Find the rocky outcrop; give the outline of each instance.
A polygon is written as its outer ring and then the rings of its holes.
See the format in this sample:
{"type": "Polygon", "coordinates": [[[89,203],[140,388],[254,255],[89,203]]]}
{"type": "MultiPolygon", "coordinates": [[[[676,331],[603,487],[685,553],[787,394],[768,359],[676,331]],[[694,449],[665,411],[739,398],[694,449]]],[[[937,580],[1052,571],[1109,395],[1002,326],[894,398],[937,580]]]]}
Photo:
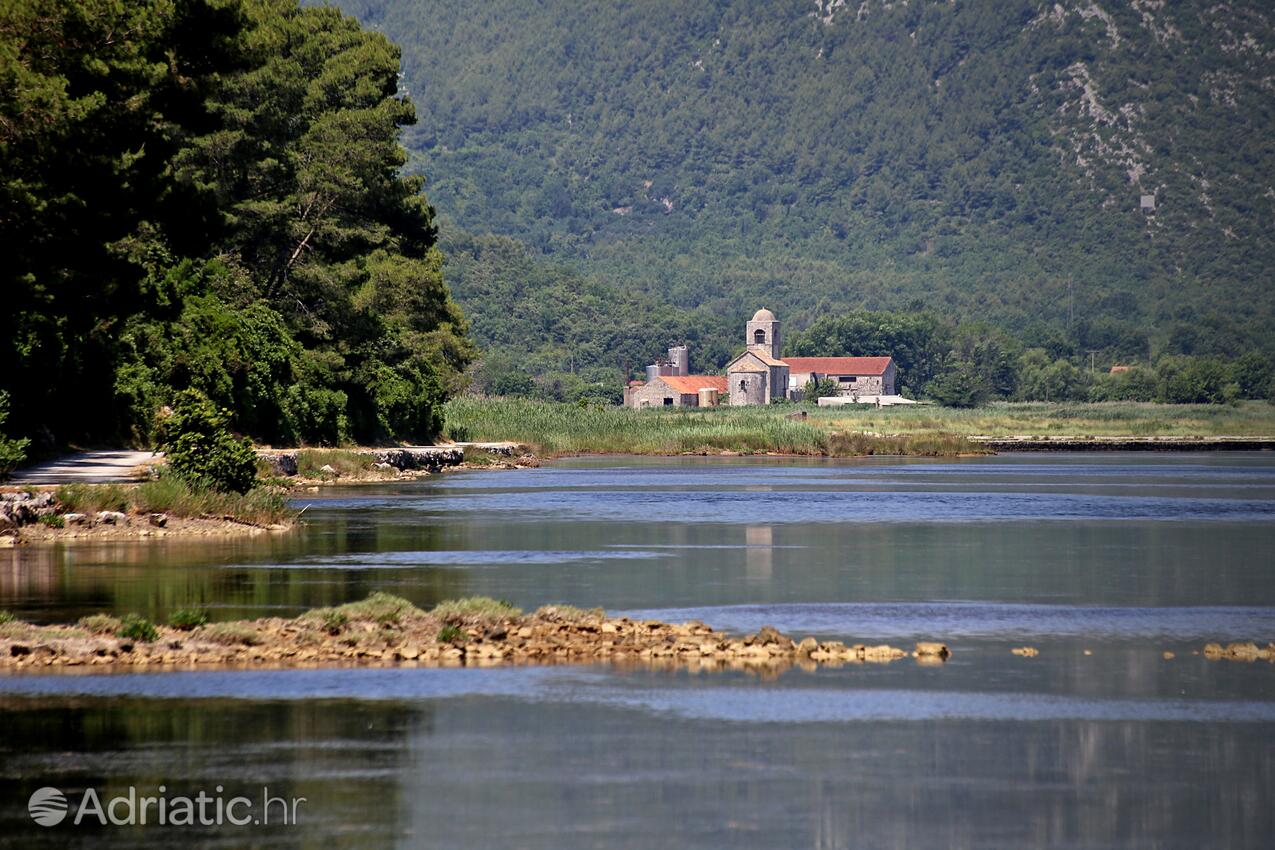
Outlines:
{"type": "Polygon", "coordinates": [[[37,522],[44,517],[57,514],[57,502],[52,492],[0,492],[0,530],[11,529],[37,522]]]}
{"type": "Polygon", "coordinates": [[[84,633],[84,627],[36,627],[12,623],[0,629],[0,668],[120,665],[153,667],[201,665],[268,666],[396,665],[459,666],[511,664],[628,663],[704,668],[762,668],[772,671],[789,667],[893,662],[912,656],[920,663],[941,663],[951,655],[944,643],[918,643],[914,652],[886,645],[871,646],[805,638],[798,642],[768,626],[750,635],[730,636],[697,621],[675,624],[549,607],[530,615],[482,619],[446,618],[405,606],[401,613],[369,615],[365,620],[351,619],[330,609],[289,620],[276,619],[214,624],[187,631],[160,627],[158,640],[150,642],[84,633]]]}
{"type": "Polygon", "coordinates": [[[1263,647],[1251,641],[1245,642],[1233,642],[1223,647],[1220,643],[1213,642],[1206,644],[1203,650],[1204,657],[1210,661],[1225,660],[1251,662],[1261,660],[1275,663],[1275,643],[1268,643],[1263,647]]]}

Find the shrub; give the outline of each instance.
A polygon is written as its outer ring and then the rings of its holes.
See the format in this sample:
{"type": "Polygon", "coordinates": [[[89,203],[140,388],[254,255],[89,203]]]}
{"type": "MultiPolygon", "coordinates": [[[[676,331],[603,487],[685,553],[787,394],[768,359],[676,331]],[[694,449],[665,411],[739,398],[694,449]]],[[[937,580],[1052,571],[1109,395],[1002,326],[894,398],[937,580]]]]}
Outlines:
{"type": "MultiPolygon", "coordinates": [[[[7,437],[0,432],[0,480],[6,478],[11,471],[26,460],[26,450],[30,441],[24,438],[16,439],[7,437]]],[[[9,397],[7,392],[0,392],[0,427],[4,424],[8,416],[8,409],[9,397]]]]}
{"type": "Polygon", "coordinates": [[[207,611],[200,608],[182,608],[173,612],[169,618],[169,625],[179,630],[188,631],[207,624],[209,619],[207,611]]]}
{"type": "Polygon", "coordinates": [[[246,624],[233,622],[223,622],[205,626],[199,631],[197,636],[201,639],[209,642],[228,646],[240,644],[250,646],[260,644],[260,636],[256,630],[246,624]]]}
{"type": "Polygon", "coordinates": [[[256,481],[256,458],[250,440],[234,436],[228,428],[229,412],[218,408],[203,393],[188,389],[178,394],[174,402],[173,411],[161,424],[162,444],[169,466],[175,474],[195,487],[224,492],[247,493],[256,481]]]}
{"type": "Polygon", "coordinates": [[[81,618],[76,625],[91,634],[115,634],[122,628],[122,621],[114,616],[103,614],[97,614],[81,618]]]}
{"type": "Polygon", "coordinates": [[[449,624],[442,627],[438,633],[437,640],[440,643],[455,643],[464,642],[467,638],[467,634],[457,626],[452,624],[449,624]]]}
{"type": "Polygon", "coordinates": [[[6,610],[0,610],[0,625],[11,623],[16,619],[12,613],[6,610]]]}
{"type": "Polygon", "coordinates": [[[806,384],[803,390],[802,401],[810,403],[816,403],[818,398],[836,396],[838,392],[838,385],[836,380],[827,376],[819,378],[812,377],[806,384]]]}
{"type": "Polygon", "coordinates": [[[46,514],[38,518],[38,522],[50,528],[65,528],[65,521],[63,517],[55,514],[46,514]]]}
{"type": "Polygon", "coordinates": [[[154,624],[136,614],[128,614],[120,620],[120,625],[116,633],[118,638],[130,639],[148,643],[157,640],[159,636],[158,631],[154,624]]]}

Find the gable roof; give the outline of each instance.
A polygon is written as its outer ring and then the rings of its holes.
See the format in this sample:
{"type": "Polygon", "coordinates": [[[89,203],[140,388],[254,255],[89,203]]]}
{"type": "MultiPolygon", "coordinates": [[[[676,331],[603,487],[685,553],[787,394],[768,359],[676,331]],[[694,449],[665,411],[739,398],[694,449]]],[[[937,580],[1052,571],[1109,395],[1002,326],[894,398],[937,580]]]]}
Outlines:
{"type": "Polygon", "coordinates": [[[788,365],[785,361],[773,358],[769,353],[757,349],[749,348],[731,360],[727,367],[728,372],[740,361],[749,356],[753,357],[762,364],[766,366],[784,366],[788,365]]]}
{"type": "Polygon", "coordinates": [[[858,375],[883,375],[892,361],[892,357],[787,357],[784,361],[793,373],[808,373],[858,375]]]}
{"type": "Polygon", "coordinates": [[[659,376],[657,380],[661,381],[674,390],[680,393],[695,393],[704,388],[711,388],[723,393],[727,391],[727,380],[726,376],[701,375],[688,375],[684,376],[659,376]]]}

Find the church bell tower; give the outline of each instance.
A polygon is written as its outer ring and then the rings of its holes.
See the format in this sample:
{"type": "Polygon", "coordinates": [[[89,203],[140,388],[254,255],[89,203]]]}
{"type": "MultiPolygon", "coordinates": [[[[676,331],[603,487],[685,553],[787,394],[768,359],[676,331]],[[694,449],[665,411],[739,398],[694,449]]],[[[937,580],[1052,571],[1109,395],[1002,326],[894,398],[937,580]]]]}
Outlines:
{"type": "Polygon", "coordinates": [[[764,308],[758,310],[746,326],[746,345],[751,350],[763,352],[776,360],[780,359],[780,323],[772,312],[764,308]]]}

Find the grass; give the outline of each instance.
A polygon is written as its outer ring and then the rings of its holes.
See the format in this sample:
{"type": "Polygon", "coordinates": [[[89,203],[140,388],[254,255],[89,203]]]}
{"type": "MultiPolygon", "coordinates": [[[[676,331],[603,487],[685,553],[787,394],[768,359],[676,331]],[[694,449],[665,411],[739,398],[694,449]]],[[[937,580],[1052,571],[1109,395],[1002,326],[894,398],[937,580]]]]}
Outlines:
{"type": "Polygon", "coordinates": [[[0,610],[0,625],[14,622],[16,618],[12,613],[6,610],[0,610]]]}
{"type": "Polygon", "coordinates": [[[195,637],[199,639],[222,645],[243,645],[252,646],[260,643],[260,636],[255,628],[238,622],[224,622],[211,624],[201,628],[195,637]]]}
{"type": "Polygon", "coordinates": [[[304,478],[319,479],[328,474],[321,471],[324,466],[331,466],[342,477],[353,477],[371,470],[376,462],[375,457],[370,454],[344,449],[304,449],[297,453],[298,474],[304,478]]]}
{"type": "Polygon", "coordinates": [[[981,451],[970,436],[1064,435],[1071,436],[1275,436],[1275,406],[1265,402],[1247,402],[1236,405],[1165,405],[1134,403],[998,403],[970,410],[925,406],[817,408],[782,405],[735,408],[633,410],[616,407],[591,407],[518,399],[484,399],[461,396],[446,405],[447,429],[462,428],[475,440],[521,442],[544,456],[596,453],[645,454],[653,455],[724,451],[835,456],[883,454],[946,456],[981,451]],[[804,410],[807,415],[798,421],[787,417],[804,410]]]}
{"type": "Polygon", "coordinates": [[[444,621],[485,621],[516,617],[521,614],[521,610],[504,601],[482,596],[475,596],[441,602],[432,609],[431,614],[444,621]]]}
{"type": "Polygon", "coordinates": [[[163,475],[157,479],[136,485],[108,484],[68,484],[57,488],[56,497],[63,511],[90,514],[105,510],[144,514],[159,513],[182,517],[228,518],[243,522],[259,524],[275,524],[295,518],[295,512],[288,504],[285,494],[276,488],[260,486],[244,494],[219,492],[213,490],[194,488],[174,475],[163,475]]]}
{"type": "Polygon", "coordinates": [[[350,623],[368,622],[387,627],[397,626],[408,620],[425,616],[423,612],[408,600],[382,592],[375,592],[363,600],[335,607],[313,609],[301,615],[298,619],[314,622],[330,633],[335,634],[350,623]]]}
{"type": "Polygon", "coordinates": [[[449,624],[442,627],[438,633],[437,638],[437,642],[442,643],[457,643],[464,642],[468,636],[462,629],[453,624],[449,624]]]}
{"type": "Polygon", "coordinates": [[[856,435],[856,440],[845,439],[814,409],[785,405],[737,408],[635,410],[617,407],[582,408],[576,405],[516,399],[482,399],[463,397],[447,403],[448,428],[455,420],[480,440],[519,442],[546,456],[593,453],[610,453],[654,455],[732,451],[744,454],[775,453],[801,455],[843,456],[869,454],[955,454],[980,451],[978,447],[956,436],[940,442],[928,437],[923,444],[907,439],[885,439],[877,435],[856,435]],[[806,409],[806,419],[788,418],[806,409]]]}
{"type": "Polygon", "coordinates": [[[535,612],[536,616],[556,619],[562,621],[575,623],[581,621],[602,618],[606,616],[604,608],[599,607],[585,609],[565,604],[554,604],[541,607],[535,612]]]}
{"type": "Polygon", "coordinates": [[[117,633],[122,627],[123,623],[120,619],[110,615],[102,614],[97,614],[81,618],[77,623],[77,627],[91,634],[101,635],[117,633]]]}

